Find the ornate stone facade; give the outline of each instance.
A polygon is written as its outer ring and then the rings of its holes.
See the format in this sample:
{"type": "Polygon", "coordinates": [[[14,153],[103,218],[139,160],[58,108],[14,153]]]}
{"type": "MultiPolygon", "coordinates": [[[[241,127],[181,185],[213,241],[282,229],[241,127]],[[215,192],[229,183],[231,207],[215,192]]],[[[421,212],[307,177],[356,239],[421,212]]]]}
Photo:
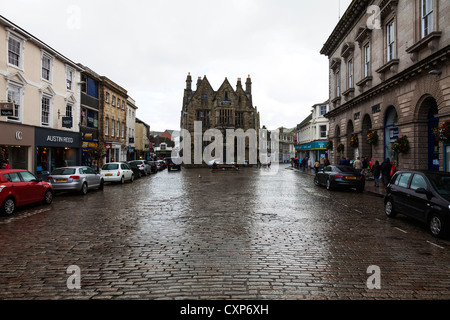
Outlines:
{"type": "Polygon", "coordinates": [[[330,120],[329,138],[333,141],[334,148],[330,155],[330,160],[335,163],[343,156],[353,159],[358,156],[366,156],[381,161],[388,157],[398,162],[398,167],[405,169],[425,169],[450,171],[450,143],[438,141],[432,130],[450,118],[450,78],[449,74],[450,40],[450,26],[447,18],[450,12],[450,3],[445,0],[388,0],[376,1],[362,0],[353,1],[323,47],[320,53],[328,56],[330,63],[329,73],[330,85],[330,111],[326,115],[330,120]],[[408,152],[398,154],[392,151],[391,145],[399,137],[407,136],[411,148],[408,152]],[[380,140],[375,144],[368,144],[367,133],[377,131],[380,140]],[[350,141],[352,135],[358,137],[358,145],[352,148],[350,141]],[[345,147],[343,152],[337,152],[336,148],[341,142],[345,147]]]}

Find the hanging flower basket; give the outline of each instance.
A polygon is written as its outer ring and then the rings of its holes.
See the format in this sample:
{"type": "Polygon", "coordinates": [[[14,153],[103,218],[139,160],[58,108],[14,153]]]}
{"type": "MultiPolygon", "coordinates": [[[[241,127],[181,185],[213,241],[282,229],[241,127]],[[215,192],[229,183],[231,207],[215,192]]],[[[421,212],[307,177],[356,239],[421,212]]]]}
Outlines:
{"type": "Polygon", "coordinates": [[[330,140],[328,141],[326,146],[327,150],[332,150],[333,148],[333,142],[334,141],[330,140]]]}
{"type": "Polygon", "coordinates": [[[344,146],[342,143],[340,144],[339,144],[337,148],[337,152],[343,152],[345,147],[344,146]]]}
{"type": "Polygon", "coordinates": [[[367,134],[367,143],[372,144],[376,144],[378,142],[379,138],[377,131],[372,131],[367,134]]]}
{"type": "Polygon", "coordinates": [[[399,154],[402,153],[407,153],[409,150],[409,142],[407,136],[402,136],[404,137],[399,137],[395,142],[391,144],[391,149],[395,152],[399,154]]]}
{"type": "Polygon", "coordinates": [[[450,121],[446,121],[439,126],[440,127],[436,127],[433,129],[433,133],[436,137],[436,141],[437,140],[443,141],[450,140],[450,121]]]}
{"type": "Polygon", "coordinates": [[[350,138],[350,146],[354,148],[358,147],[359,145],[359,140],[357,135],[353,134],[352,134],[350,138]]]}

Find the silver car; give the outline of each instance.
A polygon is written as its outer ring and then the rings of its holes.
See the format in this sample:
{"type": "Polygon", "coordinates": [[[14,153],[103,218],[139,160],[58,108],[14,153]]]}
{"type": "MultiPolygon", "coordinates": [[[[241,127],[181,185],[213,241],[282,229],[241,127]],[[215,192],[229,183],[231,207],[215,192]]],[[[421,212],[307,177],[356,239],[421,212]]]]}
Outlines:
{"type": "Polygon", "coordinates": [[[104,178],[99,174],[95,172],[92,168],[88,167],[62,167],[54,170],[47,178],[47,182],[51,184],[55,192],[60,191],[78,191],[85,195],[89,189],[98,188],[99,190],[103,190],[104,184],[104,178]]]}

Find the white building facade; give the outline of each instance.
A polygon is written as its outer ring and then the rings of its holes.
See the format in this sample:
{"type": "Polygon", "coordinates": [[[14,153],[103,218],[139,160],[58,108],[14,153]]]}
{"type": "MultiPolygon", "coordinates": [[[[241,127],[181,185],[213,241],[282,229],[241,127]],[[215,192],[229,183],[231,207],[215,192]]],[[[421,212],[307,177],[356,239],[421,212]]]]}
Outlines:
{"type": "Polygon", "coordinates": [[[2,111],[0,115],[0,147],[2,154],[2,158],[7,160],[12,168],[26,169],[40,175],[44,175],[56,167],[66,165],[78,165],[81,161],[81,141],[79,124],[80,120],[80,89],[79,85],[81,68],[63,55],[0,15],[0,101],[2,105],[2,111]]]}

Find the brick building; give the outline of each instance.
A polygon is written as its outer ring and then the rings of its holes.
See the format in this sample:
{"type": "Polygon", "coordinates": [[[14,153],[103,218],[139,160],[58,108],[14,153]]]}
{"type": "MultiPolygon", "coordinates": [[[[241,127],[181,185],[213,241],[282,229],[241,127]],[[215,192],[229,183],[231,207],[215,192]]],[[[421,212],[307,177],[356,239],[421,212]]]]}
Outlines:
{"type": "MultiPolygon", "coordinates": [[[[199,76],[196,86],[196,90],[192,90],[192,79],[189,73],[186,82],[186,87],[184,91],[183,105],[181,115],[181,128],[191,132],[192,150],[191,155],[194,160],[194,122],[198,121],[202,123],[202,131],[204,132],[209,129],[219,129],[224,137],[227,129],[242,129],[245,131],[252,129],[259,133],[260,122],[258,109],[253,106],[252,97],[252,83],[249,75],[243,89],[240,77],[237,81],[236,89],[234,89],[226,78],[220,87],[217,91],[213,89],[206,76],[203,79],[199,76]]],[[[246,146],[246,159],[233,159],[244,164],[244,160],[249,160],[249,147],[247,141],[246,146]]],[[[232,162],[232,159],[226,159],[225,149],[223,162],[232,162]]],[[[210,143],[208,142],[203,142],[203,148],[210,143]]],[[[237,151],[234,153],[237,158],[237,151]]],[[[224,148],[226,142],[224,139],[224,148]]]]}
{"type": "Polygon", "coordinates": [[[351,4],[320,51],[329,58],[329,86],[330,110],[326,116],[330,121],[329,137],[334,146],[330,153],[330,160],[335,164],[342,155],[353,159],[357,156],[368,156],[380,161],[388,157],[397,161],[400,168],[407,169],[425,169],[450,171],[450,142],[437,141],[434,129],[450,119],[450,79],[449,75],[450,37],[450,26],[448,18],[450,14],[450,1],[444,0],[354,0],[351,4]],[[411,149],[405,153],[395,153],[390,145],[405,135],[411,149]],[[377,132],[379,139],[376,144],[368,144],[367,139],[368,132],[377,132]],[[339,144],[344,144],[344,152],[336,152],[339,144]]]}

